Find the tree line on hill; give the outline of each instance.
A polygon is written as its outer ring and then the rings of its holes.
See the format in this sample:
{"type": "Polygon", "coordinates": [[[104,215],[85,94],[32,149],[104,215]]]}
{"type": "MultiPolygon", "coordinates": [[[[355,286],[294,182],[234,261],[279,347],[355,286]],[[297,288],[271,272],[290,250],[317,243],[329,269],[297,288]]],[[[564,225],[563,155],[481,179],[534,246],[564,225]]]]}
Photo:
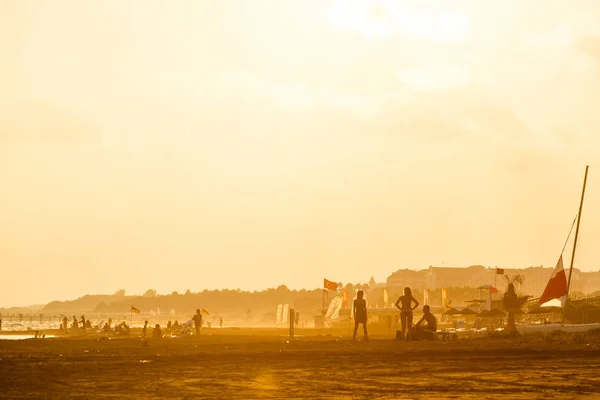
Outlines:
{"type": "MultiPolygon", "coordinates": [[[[158,310],[162,313],[167,313],[174,309],[177,313],[192,313],[198,308],[203,308],[212,313],[244,313],[249,310],[254,313],[275,313],[278,304],[288,304],[300,312],[317,314],[323,309],[324,298],[328,302],[335,296],[342,293],[342,288],[337,292],[329,291],[324,295],[323,289],[304,290],[291,290],[284,285],[274,288],[253,292],[238,290],[206,290],[195,293],[189,290],[182,294],[175,292],[165,295],[157,294],[155,290],[149,289],[142,295],[127,296],[122,289],[112,295],[86,295],[78,299],[67,301],[56,301],[46,304],[39,312],[45,315],[90,313],[95,314],[112,314],[129,313],[133,305],[143,313],[158,310]]],[[[365,291],[370,307],[391,307],[403,291],[401,287],[386,288],[388,303],[384,304],[384,288],[369,289],[369,285],[348,285],[343,288],[348,294],[350,306],[356,287],[365,291]]],[[[458,287],[446,289],[451,304],[463,304],[467,301],[487,296],[487,291],[480,292],[477,288],[458,287]]],[[[428,291],[429,304],[442,305],[442,289],[428,291]]],[[[414,290],[413,295],[423,304],[423,290],[414,290]]]]}
{"type": "MultiPolygon", "coordinates": [[[[142,295],[126,295],[125,290],[120,290],[111,295],[86,295],[74,300],[66,301],[54,301],[43,306],[0,309],[0,313],[15,315],[21,313],[25,315],[34,314],[54,315],[107,314],[128,314],[133,306],[143,313],[160,311],[162,315],[174,310],[178,313],[192,313],[198,308],[203,308],[212,313],[236,313],[241,314],[250,311],[256,315],[266,313],[275,313],[278,304],[287,304],[306,315],[317,314],[322,310],[324,301],[324,289],[300,290],[291,290],[284,285],[274,288],[251,292],[238,289],[206,290],[195,293],[189,290],[182,294],[175,292],[165,295],[159,294],[153,289],[149,289],[142,295]]],[[[346,291],[349,299],[348,306],[350,305],[356,289],[364,289],[370,307],[390,307],[402,293],[403,287],[385,287],[375,286],[372,290],[369,284],[357,285],[348,284],[343,287],[340,283],[338,293],[331,291],[326,293],[325,300],[329,301],[336,295],[346,291]],[[384,304],[384,288],[387,293],[387,304],[384,304]]],[[[447,296],[451,306],[458,305],[466,305],[469,300],[487,299],[488,291],[465,287],[448,287],[447,296]]],[[[428,290],[429,305],[442,305],[442,290],[428,290]]],[[[416,289],[412,293],[423,304],[423,291],[416,289]]],[[[582,297],[577,293],[571,293],[571,298],[582,297]]],[[[494,295],[494,299],[500,299],[501,291],[494,295]]]]}

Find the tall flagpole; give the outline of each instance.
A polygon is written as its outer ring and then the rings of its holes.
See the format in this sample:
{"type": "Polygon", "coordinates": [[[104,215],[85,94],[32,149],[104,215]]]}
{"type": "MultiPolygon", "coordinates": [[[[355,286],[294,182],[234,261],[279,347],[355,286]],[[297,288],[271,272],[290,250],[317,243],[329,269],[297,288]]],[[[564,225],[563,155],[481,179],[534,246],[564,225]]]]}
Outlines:
{"type": "Polygon", "coordinates": [[[570,286],[571,282],[574,260],[577,243],[581,217],[584,198],[586,187],[587,178],[589,166],[586,166],[585,172],[582,192],[577,220],[576,230],[575,235],[573,248],[571,260],[567,285],[567,293],[566,298],[565,305],[563,309],[562,323],[564,324],[565,316],[565,310],[568,302],[570,286]]]}
{"type": "MultiPolygon", "coordinates": [[[[496,265],[494,274],[495,278],[494,283],[494,287],[497,288],[497,281],[498,269],[496,265]]],[[[491,292],[491,289],[490,290],[491,292]]]]}

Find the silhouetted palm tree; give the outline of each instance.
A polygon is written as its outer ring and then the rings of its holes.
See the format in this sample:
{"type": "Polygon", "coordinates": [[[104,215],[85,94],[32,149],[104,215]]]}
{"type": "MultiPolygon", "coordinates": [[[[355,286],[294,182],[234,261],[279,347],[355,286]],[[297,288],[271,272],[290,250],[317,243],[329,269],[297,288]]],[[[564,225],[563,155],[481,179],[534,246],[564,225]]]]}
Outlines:
{"type": "Polygon", "coordinates": [[[516,333],[515,314],[521,313],[521,309],[531,296],[519,296],[516,292],[515,285],[522,285],[524,281],[524,276],[519,274],[512,276],[503,275],[507,282],[507,289],[503,298],[503,307],[507,313],[507,332],[512,333],[516,333]]]}

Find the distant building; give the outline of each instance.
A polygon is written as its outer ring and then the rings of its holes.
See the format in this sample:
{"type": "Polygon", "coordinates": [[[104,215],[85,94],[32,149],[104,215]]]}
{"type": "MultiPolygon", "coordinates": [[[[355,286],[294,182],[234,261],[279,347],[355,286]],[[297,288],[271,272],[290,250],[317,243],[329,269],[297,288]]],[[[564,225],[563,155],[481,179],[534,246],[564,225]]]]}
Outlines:
{"type": "Polygon", "coordinates": [[[403,287],[408,286],[414,289],[419,290],[427,289],[434,290],[444,287],[477,287],[488,284],[493,283],[495,269],[479,266],[474,266],[466,268],[448,267],[437,267],[431,266],[427,269],[421,270],[410,270],[406,269],[398,270],[388,277],[387,281],[388,287],[403,287]]]}
{"type": "MultiPolygon", "coordinates": [[[[496,275],[496,268],[480,266],[461,267],[441,267],[431,266],[427,269],[417,270],[401,269],[391,274],[387,279],[387,288],[402,288],[408,286],[415,290],[421,290],[425,289],[434,290],[446,287],[465,287],[474,288],[484,285],[496,285],[500,291],[504,291],[507,285],[504,276],[512,276],[519,274],[524,275],[524,283],[518,288],[519,292],[538,298],[543,292],[552,273],[553,269],[540,266],[524,268],[504,268],[504,275],[496,275]]],[[[600,290],[600,271],[590,272],[584,272],[574,268],[571,283],[571,293],[577,292],[590,293],[600,290]]],[[[567,277],[569,272],[567,268],[567,277]]]]}
{"type": "Polygon", "coordinates": [[[495,269],[478,266],[473,266],[465,268],[441,267],[437,267],[429,266],[426,277],[425,288],[435,290],[444,287],[469,287],[473,288],[494,283],[494,277],[495,269]]]}
{"type": "Polygon", "coordinates": [[[421,290],[425,288],[426,278],[426,270],[419,270],[401,269],[391,274],[387,279],[387,286],[390,288],[403,288],[407,286],[412,288],[421,290]]]}
{"type": "Polygon", "coordinates": [[[384,283],[379,283],[374,280],[374,277],[371,277],[368,284],[369,288],[369,290],[380,289],[386,288],[387,287],[387,283],[383,282],[384,283]]]}

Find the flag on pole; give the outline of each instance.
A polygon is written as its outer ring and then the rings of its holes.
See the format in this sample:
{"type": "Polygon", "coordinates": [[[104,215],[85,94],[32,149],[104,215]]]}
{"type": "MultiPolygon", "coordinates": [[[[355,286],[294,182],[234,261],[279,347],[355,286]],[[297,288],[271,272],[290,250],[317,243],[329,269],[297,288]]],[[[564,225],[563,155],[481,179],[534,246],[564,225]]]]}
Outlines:
{"type": "Polygon", "coordinates": [[[492,294],[496,294],[498,293],[498,289],[490,285],[490,293],[492,294]]]}
{"type": "Polygon", "coordinates": [[[131,313],[133,313],[140,314],[140,310],[133,306],[131,306],[131,313]]]}
{"type": "Polygon", "coordinates": [[[202,315],[210,315],[210,314],[206,309],[202,308],[201,311],[202,315]]]}
{"type": "Polygon", "coordinates": [[[324,289],[336,291],[338,287],[338,284],[335,282],[324,279],[324,289]]]}
{"type": "Polygon", "coordinates": [[[346,289],[344,289],[342,293],[342,300],[343,300],[342,304],[342,308],[346,308],[349,306],[348,297],[348,293],[346,289]]]}
{"type": "Polygon", "coordinates": [[[563,264],[562,255],[561,255],[555,268],[539,301],[540,305],[554,299],[560,299],[563,306],[565,305],[567,294],[567,284],[566,275],[564,271],[563,264]]]}
{"type": "Polygon", "coordinates": [[[504,275],[504,269],[500,268],[496,268],[496,274],[499,275],[504,275]]]}

